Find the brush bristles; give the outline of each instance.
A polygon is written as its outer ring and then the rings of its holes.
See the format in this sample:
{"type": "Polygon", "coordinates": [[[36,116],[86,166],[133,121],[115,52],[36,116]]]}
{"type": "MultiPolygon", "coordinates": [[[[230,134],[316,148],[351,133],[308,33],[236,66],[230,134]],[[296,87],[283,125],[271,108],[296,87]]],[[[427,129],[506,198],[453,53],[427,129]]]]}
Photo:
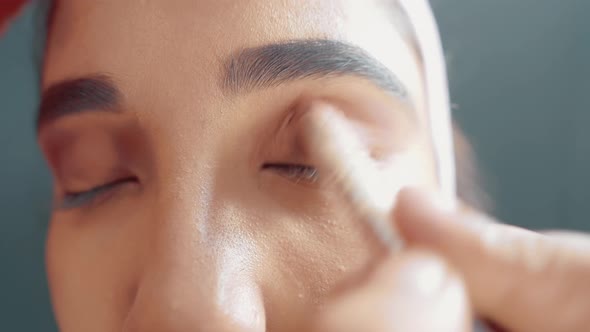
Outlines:
{"type": "Polygon", "coordinates": [[[312,155],[323,181],[324,185],[335,186],[357,217],[367,224],[384,246],[396,250],[402,247],[404,241],[396,234],[391,217],[391,206],[385,208],[378,205],[380,198],[375,196],[380,192],[376,188],[380,183],[378,171],[369,153],[368,149],[353,129],[344,115],[329,104],[318,102],[311,106],[309,112],[301,118],[307,149],[312,155]]]}

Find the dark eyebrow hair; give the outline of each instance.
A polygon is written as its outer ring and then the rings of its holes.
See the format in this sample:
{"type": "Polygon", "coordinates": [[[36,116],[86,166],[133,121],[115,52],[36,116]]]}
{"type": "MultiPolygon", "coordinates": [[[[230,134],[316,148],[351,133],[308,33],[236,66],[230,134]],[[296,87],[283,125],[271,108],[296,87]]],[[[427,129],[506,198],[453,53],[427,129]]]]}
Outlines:
{"type": "Polygon", "coordinates": [[[406,89],[399,79],[390,70],[360,47],[339,41],[326,39],[316,39],[312,40],[296,40],[240,50],[227,59],[224,66],[225,73],[222,77],[222,84],[223,90],[231,94],[246,93],[256,89],[274,87],[297,79],[314,79],[344,76],[354,76],[366,79],[382,89],[403,99],[407,99],[407,93],[406,89]]]}
{"type": "MultiPolygon", "coordinates": [[[[256,89],[274,87],[292,81],[302,79],[315,79],[345,76],[354,76],[366,79],[382,89],[403,100],[408,98],[406,89],[396,75],[360,47],[335,40],[321,39],[312,40],[295,40],[239,50],[226,60],[222,77],[222,90],[230,94],[247,93],[256,89]]],[[[116,111],[123,96],[109,75],[98,74],[85,77],[62,81],[50,87],[43,94],[37,120],[37,131],[46,123],[62,116],[90,111],[116,111]]]]}
{"type": "Polygon", "coordinates": [[[96,110],[107,111],[116,111],[117,106],[121,99],[121,93],[111,79],[106,75],[95,75],[60,82],[52,86],[43,93],[37,120],[37,131],[45,123],[66,115],[96,110]]]}

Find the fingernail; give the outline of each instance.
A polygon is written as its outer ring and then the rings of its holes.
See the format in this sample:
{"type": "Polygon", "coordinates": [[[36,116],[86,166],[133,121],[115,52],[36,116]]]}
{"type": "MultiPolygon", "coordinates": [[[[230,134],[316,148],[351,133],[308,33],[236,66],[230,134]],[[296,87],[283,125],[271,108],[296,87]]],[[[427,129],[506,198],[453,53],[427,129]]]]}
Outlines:
{"type": "Polygon", "coordinates": [[[399,284],[405,292],[411,293],[412,296],[427,297],[437,293],[441,290],[445,282],[447,274],[447,270],[445,264],[439,259],[433,256],[422,254],[417,254],[407,258],[400,268],[398,279],[399,284]]]}

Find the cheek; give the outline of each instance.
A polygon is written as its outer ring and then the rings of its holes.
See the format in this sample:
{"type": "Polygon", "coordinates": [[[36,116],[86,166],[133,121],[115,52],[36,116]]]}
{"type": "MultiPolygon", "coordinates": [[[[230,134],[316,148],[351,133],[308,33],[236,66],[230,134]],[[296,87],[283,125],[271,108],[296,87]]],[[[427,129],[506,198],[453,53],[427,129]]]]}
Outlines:
{"type": "Polygon", "coordinates": [[[112,230],[103,225],[97,228],[82,224],[87,220],[69,220],[72,218],[60,217],[51,221],[46,248],[46,262],[48,279],[54,311],[60,327],[65,331],[92,331],[99,326],[102,331],[114,331],[120,329],[120,323],[131,305],[133,297],[133,286],[136,282],[139,260],[137,259],[139,250],[129,241],[121,241],[121,237],[129,237],[124,226],[119,236],[113,236],[112,230]]]}
{"type": "MultiPolygon", "coordinates": [[[[288,289],[290,294],[298,294],[298,298],[302,303],[311,301],[322,303],[326,296],[363,275],[367,268],[385,254],[384,249],[371,229],[353,213],[338,192],[328,192],[318,197],[299,197],[297,205],[280,206],[269,201],[259,203],[259,207],[264,213],[259,216],[261,220],[272,223],[273,227],[263,228],[256,232],[259,243],[266,247],[261,256],[266,268],[261,272],[266,280],[281,280],[280,289],[271,288],[271,292],[281,293],[288,289]]],[[[420,148],[416,146],[383,165],[383,187],[376,188],[391,207],[399,190],[406,185],[436,188],[435,174],[427,146],[420,148]]]]}
{"type": "MultiPolygon", "coordinates": [[[[268,305],[268,310],[275,308],[284,308],[286,303],[291,303],[290,310],[308,308],[310,304],[321,305],[337,287],[364,271],[369,263],[379,255],[380,248],[362,224],[345,208],[339,205],[338,209],[310,211],[308,215],[298,214],[289,215],[270,212],[265,218],[272,218],[271,222],[281,225],[259,233],[256,240],[259,246],[264,247],[260,252],[261,269],[257,270],[268,305]]],[[[275,316],[270,311],[268,316],[275,316]]]]}

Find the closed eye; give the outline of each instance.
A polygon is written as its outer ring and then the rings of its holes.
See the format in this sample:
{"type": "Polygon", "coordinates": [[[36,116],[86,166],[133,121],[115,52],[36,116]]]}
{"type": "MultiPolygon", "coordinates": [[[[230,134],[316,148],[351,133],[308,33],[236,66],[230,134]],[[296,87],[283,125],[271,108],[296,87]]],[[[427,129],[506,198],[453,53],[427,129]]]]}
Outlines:
{"type": "Polygon", "coordinates": [[[276,163],[265,163],[262,167],[263,170],[269,170],[275,172],[277,174],[297,183],[302,182],[315,183],[318,178],[318,172],[316,168],[311,166],[298,164],[276,163]]]}
{"type": "Polygon", "coordinates": [[[108,183],[96,186],[87,190],[75,192],[66,192],[58,203],[57,207],[58,209],[67,210],[83,207],[94,203],[98,200],[105,197],[110,192],[119,186],[128,183],[137,182],[137,178],[131,177],[129,178],[125,178],[109,182],[108,183]]]}

